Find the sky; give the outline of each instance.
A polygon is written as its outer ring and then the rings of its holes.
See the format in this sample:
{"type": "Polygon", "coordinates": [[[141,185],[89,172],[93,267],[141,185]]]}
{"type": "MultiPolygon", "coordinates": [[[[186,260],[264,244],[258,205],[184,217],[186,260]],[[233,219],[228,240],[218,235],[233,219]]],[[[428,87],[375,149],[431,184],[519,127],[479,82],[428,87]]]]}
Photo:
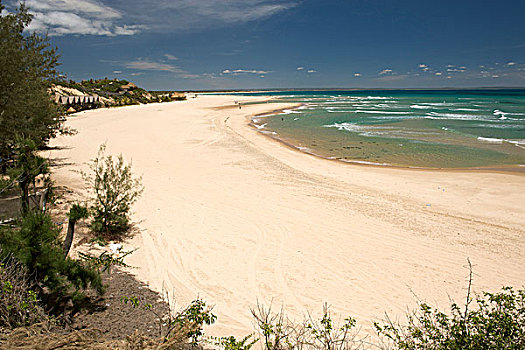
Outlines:
{"type": "MultiPolygon", "coordinates": [[[[28,30],[48,34],[51,44],[57,46],[61,55],[61,70],[68,78],[76,80],[105,77],[127,79],[149,90],[199,90],[297,88],[362,88],[525,87],[525,0],[216,0],[25,0],[34,18],[28,30]]],[[[18,2],[3,0],[8,12],[14,10],[18,2]]]]}

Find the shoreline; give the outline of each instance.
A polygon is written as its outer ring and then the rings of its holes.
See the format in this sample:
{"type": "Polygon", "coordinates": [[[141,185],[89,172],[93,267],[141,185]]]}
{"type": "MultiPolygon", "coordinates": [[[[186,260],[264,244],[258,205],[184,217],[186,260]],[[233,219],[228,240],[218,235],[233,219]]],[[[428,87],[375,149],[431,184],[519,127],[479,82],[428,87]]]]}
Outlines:
{"type": "Polygon", "coordinates": [[[306,155],[312,156],[330,161],[334,161],[349,165],[369,167],[375,167],[410,170],[425,171],[452,172],[478,172],[495,173],[512,174],[521,176],[525,176],[525,165],[515,164],[517,165],[497,167],[499,166],[474,167],[440,168],[426,167],[408,166],[396,165],[385,163],[378,163],[354,160],[347,160],[337,157],[324,156],[316,153],[313,151],[307,151],[285,139],[271,134],[272,131],[265,132],[256,127],[261,124],[253,123],[254,118],[259,117],[265,117],[277,115],[288,109],[296,109],[304,105],[304,103],[299,104],[295,103],[292,107],[283,108],[257,114],[249,118],[248,125],[254,130],[268,138],[282,144],[306,155]]]}
{"type": "Polygon", "coordinates": [[[353,315],[366,330],[370,323],[387,312],[393,316],[401,315],[414,304],[413,293],[437,306],[448,305],[448,294],[457,301],[462,301],[465,274],[462,268],[468,256],[475,265],[475,290],[497,291],[502,285],[521,286],[525,277],[520,268],[525,260],[523,237],[525,224],[524,194],[515,190],[524,186],[523,177],[507,173],[439,171],[366,166],[345,166],[316,157],[309,157],[279,142],[271,141],[248,125],[253,115],[268,112],[274,105],[257,104],[243,105],[239,111],[232,99],[254,101],[258,99],[227,95],[216,97],[199,97],[190,101],[91,111],[69,118],[67,124],[77,129],[80,134],[70,137],[60,136],[52,142],[61,148],[49,151],[51,158],[59,161],[59,166],[53,167],[53,180],[81,192],[85,191],[77,170],[94,156],[100,143],[107,142],[109,153],[122,153],[127,160],[133,159],[133,173],[143,176],[145,191],[134,208],[138,234],[126,242],[127,247],[141,248],[129,257],[129,264],[138,268],[130,271],[156,291],[169,290],[181,306],[198,296],[215,305],[219,322],[210,329],[210,334],[243,336],[252,331],[249,310],[256,302],[282,304],[290,317],[299,320],[305,311],[319,312],[323,302],[333,304],[334,315],[353,315]]]}

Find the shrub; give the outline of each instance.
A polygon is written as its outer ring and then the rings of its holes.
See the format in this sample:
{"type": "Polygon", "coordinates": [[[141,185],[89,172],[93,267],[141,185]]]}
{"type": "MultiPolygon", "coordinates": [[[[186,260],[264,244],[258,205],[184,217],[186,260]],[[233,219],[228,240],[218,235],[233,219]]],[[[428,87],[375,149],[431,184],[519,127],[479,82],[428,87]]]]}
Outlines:
{"type": "Polygon", "coordinates": [[[466,306],[463,311],[455,302],[451,306],[451,314],[448,315],[421,302],[418,309],[408,316],[408,325],[396,324],[389,319],[382,325],[374,323],[378,334],[384,337],[390,344],[399,349],[517,349],[525,349],[525,290],[514,291],[512,287],[504,287],[500,293],[485,293],[475,298],[476,309],[469,309],[470,300],[468,295],[466,306]]]}
{"type": "Polygon", "coordinates": [[[95,268],[79,261],[64,257],[59,235],[60,231],[52,221],[49,215],[41,212],[30,211],[21,221],[19,228],[0,228],[0,245],[2,249],[3,257],[11,255],[27,267],[29,273],[36,279],[36,291],[47,307],[55,312],[61,312],[69,300],[73,301],[75,308],[79,307],[84,298],[83,289],[92,288],[101,294],[104,290],[99,271],[95,268]]]}
{"type": "MultiPolygon", "coordinates": [[[[161,307],[161,311],[157,308],[158,304],[152,304],[136,296],[121,296],[120,301],[124,304],[128,304],[135,308],[141,308],[151,311],[156,317],[159,322],[158,327],[160,339],[166,344],[173,344],[174,348],[180,348],[181,345],[190,342],[192,346],[197,346],[202,335],[204,325],[210,325],[214,323],[217,317],[212,312],[212,308],[207,306],[204,300],[197,298],[184,308],[175,311],[174,304],[170,299],[168,293],[164,290],[163,298],[167,305],[167,309],[161,307]]],[[[226,338],[219,338],[216,345],[224,347],[227,350],[249,350],[255,342],[247,343],[251,335],[238,342],[234,337],[226,338]],[[238,346],[234,349],[232,346],[238,346]]]]}
{"type": "Polygon", "coordinates": [[[211,308],[207,307],[205,301],[200,299],[194,299],[190,305],[178,313],[172,321],[172,323],[182,326],[189,325],[194,325],[187,333],[187,336],[191,341],[195,346],[198,343],[199,339],[203,334],[203,326],[213,324],[216,320],[217,317],[211,312],[211,308]]]}
{"type": "Polygon", "coordinates": [[[90,167],[93,173],[89,175],[84,174],[84,178],[94,192],[94,196],[92,208],[93,214],[93,219],[91,226],[95,232],[102,233],[109,235],[122,233],[129,228],[129,220],[128,215],[132,205],[137,199],[143,191],[143,187],[141,183],[141,178],[133,178],[131,171],[131,165],[125,163],[121,154],[115,159],[110,155],[105,155],[106,146],[104,144],[100,146],[97,157],[91,161],[90,167]]]}
{"type": "Polygon", "coordinates": [[[335,324],[331,316],[329,307],[326,303],[323,307],[323,314],[320,320],[315,320],[309,315],[305,322],[306,333],[303,340],[303,345],[309,346],[314,349],[335,350],[341,350],[350,349],[361,346],[361,342],[356,340],[357,334],[352,332],[352,330],[356,325],[356,319],[349,317],[345,318],[343,324],[335,324]]]}

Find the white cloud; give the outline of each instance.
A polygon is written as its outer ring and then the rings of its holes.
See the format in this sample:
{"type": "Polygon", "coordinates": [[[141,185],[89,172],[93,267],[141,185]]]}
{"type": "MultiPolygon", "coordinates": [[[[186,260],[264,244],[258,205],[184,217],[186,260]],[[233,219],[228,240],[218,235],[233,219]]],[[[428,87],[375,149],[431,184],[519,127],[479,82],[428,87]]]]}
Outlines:
{"type": "Polygon", "coordinates": [[[115,74],[121,74],[122,72],[123,71],[116,70],[112,72],[115,74]]]}
{"type": "Polygon", "coordinates": [[[164,57],[169,60],[178,60],[178,57],[175,56],[170,54],[164,54],[164,57]]]}
{"type": "Polygon", "coordinates": [[[495,74],[496,75],[492,75],[492,78],[499,78],[499,75],[495,74]]]}
{"type": "Polygon", "coordinates": [[[49,31],[50,35],[80,34],[103,35],[109,36],[114,35],[110,26],[104,21],[87,19],[74,13],[54,11],[45,14],[41,13],[34,13],[34,18],[28,28],[31,31],[49,31]]]}
{"type": "Polygon", "coordinates": [[[435,75],[437,76],[441,76],[442,74],[442,72],[436,72],[435,75]]]}
{"type": "Polygon", "coordinates": [[[252,69],[236,69],[234,70],[226,69],[220,74],[230,74],[234,75],[249,74],[255,74],[262,75],[270,73],[269,71],[260,70],[252,69]]]}
{"type": "Polygon", "coordinates": [[[392,74],[393,74],[393,70],[389,69],[386,69],[382,70],[380,73],[379,71],[379,75],[392,74]]]}
{"type": "Polygon", "coordinates": [[[512,66],[516,64],[515,62],[509,62],[505,65],[510,66],[512,66]]]}
{"type": "Polygon", "coordinates": [[[425,64],[419,64],[418,67],[421,68],[426,68],[429,67],[425,64]]]}
{"type": "Polygon", "coordinates": [[[147,26],[135,25],[126,25],[122,26],[115,26],[114,29],[113,34],[116,35],[133,35],[147,28],[145,27],[147,26]]]}
{"type": "Polygon", "coordinates": [[[354,77],[360,77],[361,75],[361,74],[356,72],[355,74],[354,72],[354,77]]]}
{"type": "Polygon", "coordinates": [[[114,22],[123,17],[121,13],[113,8],[104,4],[97,0],[28,0],[27,4],[34,17],[28,28],[29,31],[42,31],[49,32],[50,35],[61,35],[74,34],[115,36],[116,35],[133,35],[144,27],[137,25],[118,25],[114,22]]]}
{"type": "Polygon", "coordinates": [[[124,62],[124,66],[129,69],[141,70],[162,71],[166,71],[178,73],[183,73],[183,71],[178,67],[174,65],[146,60],[135,60],[137,61],[124,62]]]}
{"type": "Polygon", "coordinates": [[[316,73],[317,71],[313,69],[310,69],[306,72],[309,73],[316,73]]]}
{"type": "Polygon", "coordinates": [[[26,3],[32,12],[40,12],[57,11],[79,13],[95,16],[99,19],[113,19],[122,17],[121,13],[110,6],[104,5],[101,1],[95,0],[27,0],[26,3]]]}
{"type": "Polygon", "coordinates": [[[296,70],[300,71],[304,70],[304,67],[301,66],[296,68],[298,69],[296,70]]]}
{"type": "Polygon", "coordinates": [[[136,0],[27,0],[27,4],[35,17],[30,29],[34,31],[45,31],[52,35],[81,34],[114,36],[115,35],[132,35],[141,31],[164,32],[169,31],[196,30],[243,23],[267,18],[292,8],[298,5],[299,0],[227,0],[223,1],[209,0],[152,0],[148,1],[136,0]]]}

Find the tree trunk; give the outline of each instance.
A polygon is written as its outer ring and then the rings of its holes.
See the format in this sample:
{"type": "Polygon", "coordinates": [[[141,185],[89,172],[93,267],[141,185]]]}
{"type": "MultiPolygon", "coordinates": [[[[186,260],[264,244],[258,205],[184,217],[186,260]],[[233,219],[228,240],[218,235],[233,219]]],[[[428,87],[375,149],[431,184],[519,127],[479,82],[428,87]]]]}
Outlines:
{"type": "Polygon", "coordinates": [[[39,203],[39,209],[43,212],[45,213],[46,209],[47,196],[49,191],[49,188],[46,188],[41,194],[40,200],[39,203]]]}
{"type": "Polygon", "coordinates": [[[66,258],[68,254],[72,244],[74,234],[74,230],[76,222],[76,220],[70,219],[69,218],[68,227],[68,228],[66,236],[64,243],[63,250],[64,254],[64,258],[66,258]]]}
{"type": "Polygon", "coordinates": [[[28,175],[24,174],[22,175],[25,179],[20,182],[20,187],[22,192],[21,199],[21,208],[22,216],[25,216],[29,211],[29,182],[27,179],[28,175]]]}

